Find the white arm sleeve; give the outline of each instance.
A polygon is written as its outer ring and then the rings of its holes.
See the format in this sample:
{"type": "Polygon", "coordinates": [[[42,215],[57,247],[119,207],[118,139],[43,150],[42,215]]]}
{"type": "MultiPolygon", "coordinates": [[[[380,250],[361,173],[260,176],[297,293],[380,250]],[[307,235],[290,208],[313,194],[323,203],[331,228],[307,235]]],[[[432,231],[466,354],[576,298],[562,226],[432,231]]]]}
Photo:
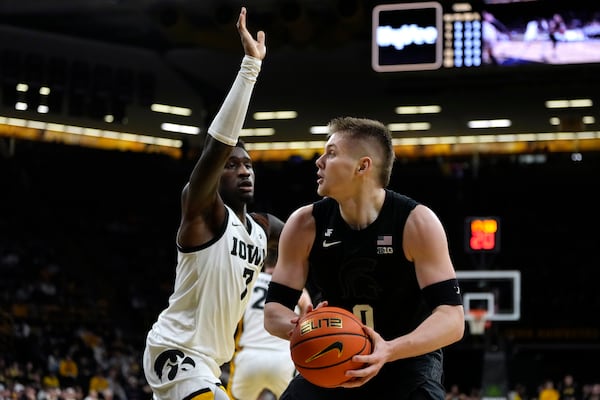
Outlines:
{"type": "Polygon", "coordinates": [[[241,131],[246,115],[252,91],[261,67],[262,61],[256,58],[247,55],[242,59],[241,67],[232,86],[221,107],[208,129],[208,133],[220,142],[227,144],[231,146],[235,146],[241,131]]]}

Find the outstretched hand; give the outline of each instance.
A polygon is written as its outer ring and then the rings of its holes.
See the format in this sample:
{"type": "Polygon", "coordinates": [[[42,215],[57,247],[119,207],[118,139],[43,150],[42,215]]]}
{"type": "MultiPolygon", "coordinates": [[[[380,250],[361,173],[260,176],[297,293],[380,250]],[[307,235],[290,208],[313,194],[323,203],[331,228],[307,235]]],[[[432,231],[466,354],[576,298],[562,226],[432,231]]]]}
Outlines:
{"type": "Polygon", "coordinates": [[[247,11],[245,7],[242,7],[236,26],[240,35],[245,54],[261,60],[265,59],[266,53],[265,34],[262,30],[257,32],[257,38],[255,40],[247,29],[246,24],[246,17],[247,11]]]}

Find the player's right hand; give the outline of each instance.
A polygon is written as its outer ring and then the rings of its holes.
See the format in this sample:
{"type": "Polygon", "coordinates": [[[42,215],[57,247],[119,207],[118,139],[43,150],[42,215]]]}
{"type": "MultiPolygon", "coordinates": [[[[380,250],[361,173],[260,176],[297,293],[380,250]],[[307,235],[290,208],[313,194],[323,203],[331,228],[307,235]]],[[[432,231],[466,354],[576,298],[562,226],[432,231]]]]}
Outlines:
{"type": "Polygon", "coordinates": [[[262,60],[266,57],[266,36],[264,31],[258,31],[256,41],[247,29],[246,24],[246,17],[247,11],[245,7],[242,7],[236,26],[240,35],[242,44],[246,55],[262,60]]]}
{"type": "Polygon", "coordinates": [[[293,326],[293,328],[288,332],[288,336],[292,337],[291,336],[293,332],[295,327],[298,323],[299,320],[305,315],[313,311],[322,307],[326,307],[329,303],[327,301],[323,301],[318,303],[316,307],[313,307],[313,304],[311,303],[306,306],[305,312],[295,316],[295,317],[290,320],[290,321],[293,326]]]}
{"type": "Polygon", "coordinates": [[[328,306],[328,301],[325,300],[318,303],[316,307],[313,308],[311,304],[310,308],[309,306],[310,310],[306,312],[308,312],[319,309],[319,308],[328,306]]]}

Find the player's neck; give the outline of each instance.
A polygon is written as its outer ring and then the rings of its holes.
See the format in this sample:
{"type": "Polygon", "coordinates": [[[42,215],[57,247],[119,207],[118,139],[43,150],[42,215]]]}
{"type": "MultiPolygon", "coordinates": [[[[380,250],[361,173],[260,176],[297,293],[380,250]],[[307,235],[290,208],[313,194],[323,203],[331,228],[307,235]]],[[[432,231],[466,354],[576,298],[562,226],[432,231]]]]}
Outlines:
{"type": "Polygon", "coordinates": [[[376,220],[379,214],[385,200],[385,190],[382,188],[374,190],[370,190],[348,198],[341,201],[338,201],[341,215],[344,220],[352,229],[357,230],[365,229],[367,227],[376,220]]]}
{"type": "Polygon", "coordinates": [[[246,218],[247,213],[247,209],[245,205],[241,206],[243,207],[238,207],[232,208],[232,209],[240,221],[241,221],[243,225],[247,227],[248,225],[247,216],[246,218]]]}

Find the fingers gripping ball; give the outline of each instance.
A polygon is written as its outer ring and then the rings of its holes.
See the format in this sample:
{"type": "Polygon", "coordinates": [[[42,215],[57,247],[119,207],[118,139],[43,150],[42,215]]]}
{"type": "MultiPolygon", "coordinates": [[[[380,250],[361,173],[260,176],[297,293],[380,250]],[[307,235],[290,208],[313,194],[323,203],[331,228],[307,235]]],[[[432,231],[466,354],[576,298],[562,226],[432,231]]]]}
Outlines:
{"type": "Polygon", "coordinates": [[[298,372],[306,379],[316,385],[329,388],[338,386],[351,378],[345,375],[345,371],[362,368],[364,364],[351,361],[354,355],[370,354],[372,350],[371,341],[360,320],[350,312],[341,308],[328,306],[317,309],[307,314],[300,319],[290,338],[290,344],[291,356],[298,372]]]}

